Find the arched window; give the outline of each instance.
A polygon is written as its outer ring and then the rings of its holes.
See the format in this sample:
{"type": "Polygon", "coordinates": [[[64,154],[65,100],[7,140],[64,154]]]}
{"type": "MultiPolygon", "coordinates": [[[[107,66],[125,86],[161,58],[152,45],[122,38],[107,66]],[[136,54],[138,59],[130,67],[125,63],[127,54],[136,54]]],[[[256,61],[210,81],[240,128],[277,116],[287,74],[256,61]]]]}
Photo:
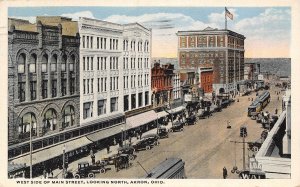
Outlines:
{"type": "Polygon", "coordinates": [[[46,55],[45,53],[42,58],[42,73],[46,73],[47,71],[48,57],[47,53],[46,55]]]}
{"type": "Polygon", "coordinates": [[[70,59],[69,66],[70,73],[71,72],[75,71],[74,70],[75,59],[75,55],[72,55],[70,59]]]}
{"type": "Polygon", "coordinates": [[[62,58],[61,67],[61,71],[64,72],[66,71],[66,67],[67,57],[65,54],[62,58]]]}
{"type": "Polygon", "coordinates": [[[32,73],[36,73],[36,69],[37,55],[36,54],[32,54],[30,58],[29,65],[29,72],[32,73]]]}
{"type": "Polygon", "coordinates": [[[63,128],[69,127],[74,125],[75,123],[75,111],[73,106],[70,105],[66,107],[63,112],[63,125],[62,123],[63,128]]]}
{"type": "Polygon", "coordinates": [[[51,72],[56,72],[57,70],[57,56],[58,55],[54,54],[51,59],[51,72]]]}
{"type": "Polygon", "coordinates": [[[48,109],[46,113],[44,114],[43,125],[43,134],[46,134],[47,132],[54,131],[57,129],[57,114],[55,110],[51,108],[52,109],[48,109]]]}
{"type": "Polygon", "coordinates": [[[22,54],[19,55],[17,63],[18,65],[18,73],[20,74],[25,73],[25,69],[26,55],[22,53],[22,54]]]}
{"type": "Polygon", "coordinates": [[[30,128],[32,128],[32,136],[36,136],[36,131],[37,133],[36,126],[36,118],[34,114],[35,113],[29,112],[22,116],[19,122],[18,132],[19,134],[19,138],[21,138],[21,139],[30,137],[30,128]]]}

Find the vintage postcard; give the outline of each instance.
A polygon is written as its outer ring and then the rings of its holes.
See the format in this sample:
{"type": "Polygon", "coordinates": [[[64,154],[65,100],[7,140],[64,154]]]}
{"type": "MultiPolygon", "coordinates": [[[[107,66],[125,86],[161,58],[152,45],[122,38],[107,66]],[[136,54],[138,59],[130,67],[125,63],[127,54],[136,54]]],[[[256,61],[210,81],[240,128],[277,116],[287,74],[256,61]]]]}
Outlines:
{"type": "Polygon", "coordinates": [[[179,1],[153,2],[140,1],[130,2],[116,1],[108,2],[78,1],[4,1],[0,2],[1,14],[1,80],[2,92],[1,117],[3,125],[1,143],[2,151],[1,186],[35,185],[142,186],[180,186],[184,185],[235,186],[239,185],[256,186],[299,186],[299,142],[297,122],[299,108],[297,95],[299,78],[298,74],[299,32],[299,3],[295,1],[247,1],[247,4],[240,1],[230,2],[179,1]]]}

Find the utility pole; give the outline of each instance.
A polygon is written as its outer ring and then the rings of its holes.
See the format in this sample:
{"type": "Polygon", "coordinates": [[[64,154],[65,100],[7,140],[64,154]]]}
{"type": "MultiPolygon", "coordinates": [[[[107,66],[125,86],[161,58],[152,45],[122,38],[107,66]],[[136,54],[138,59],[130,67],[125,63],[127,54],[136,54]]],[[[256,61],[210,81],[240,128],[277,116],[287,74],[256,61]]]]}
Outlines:
{"type": "Polygon", "coordinates": [[[31,118],[30,127],[30,179],[32,179],[32,120],[31,118]]]}
{"type": "Polygon", "coordinates": [[[64,180],[65,176],[65,171],[66,173],[65,168],[66,170],[65,165],[65,150],[66,148],[64,143],[63,150],[63,176],[62,177],[64,180]]]}
{"type": "Polygon", "coordinates": [[[245,152],[246,148],[245,147],[245,143],[249,143],[251,142],[247,142],[245,141],[245,137],[243,134],[243,141],[242,142],[236,141],[229,141],[235,143],[235,144],[238,143],[242,143],[243,145],[243,170],[247,169],[246,168],[245,156],[245,152]]]}

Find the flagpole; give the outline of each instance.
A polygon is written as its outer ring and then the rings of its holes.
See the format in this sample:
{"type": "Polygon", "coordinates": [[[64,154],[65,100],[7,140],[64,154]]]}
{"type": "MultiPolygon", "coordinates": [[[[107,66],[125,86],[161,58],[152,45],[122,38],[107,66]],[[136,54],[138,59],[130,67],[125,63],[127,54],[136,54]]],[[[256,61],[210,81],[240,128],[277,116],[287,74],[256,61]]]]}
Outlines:
{"type": "Polygon", "coordinates": [[[225,17],[225,30],[227,30],[227,21],[226,10],[226,6],[225,9],[225,15],[224,13],[225,17]]]}

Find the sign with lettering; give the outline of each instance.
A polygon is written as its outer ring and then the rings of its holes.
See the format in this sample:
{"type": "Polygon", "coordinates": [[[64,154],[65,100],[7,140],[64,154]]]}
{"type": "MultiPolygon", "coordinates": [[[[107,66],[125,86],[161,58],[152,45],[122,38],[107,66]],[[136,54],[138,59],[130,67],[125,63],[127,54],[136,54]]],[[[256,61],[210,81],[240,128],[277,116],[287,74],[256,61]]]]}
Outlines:
{"type": "Polygon", "coordinates": [[[244,179],[263,179],[267,178],[265,177],[265,173],[263,172],[258,172],[260,171],[255,172],[245,171],[241,171],[239,175],[239,178],[244,179]]]}

